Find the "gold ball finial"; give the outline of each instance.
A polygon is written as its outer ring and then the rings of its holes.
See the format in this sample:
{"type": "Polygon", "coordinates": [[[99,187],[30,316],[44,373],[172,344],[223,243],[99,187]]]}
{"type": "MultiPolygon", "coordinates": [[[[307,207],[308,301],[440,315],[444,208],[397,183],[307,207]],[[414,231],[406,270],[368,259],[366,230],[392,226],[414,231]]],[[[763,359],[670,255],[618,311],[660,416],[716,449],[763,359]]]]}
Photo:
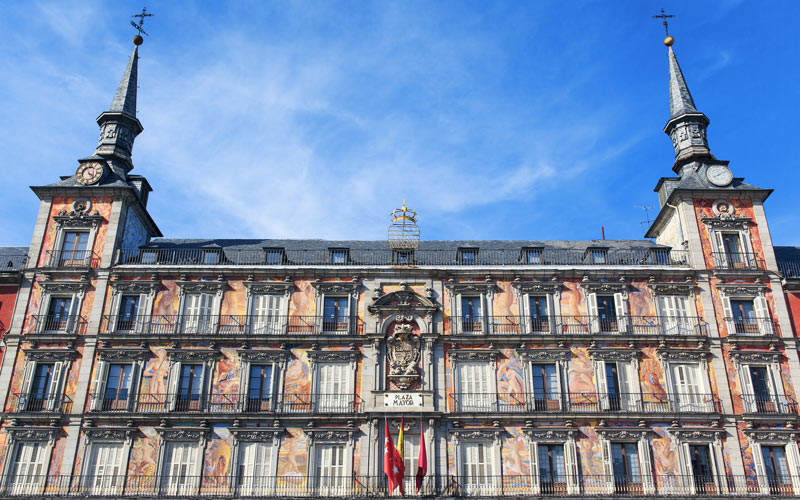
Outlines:
{"type": "Polygon", "coordinates": [[[143,44],[143,38],[142,36],[137,34],[133,38],[133,43],[137,46],[139,46],[143,44]]]}
{"type": "Polygon", "coordinates": [[[664,45],[668,47],[672,46],[674,43],[674,38],[671,36],[667,36],[664,40],[664,45]]]}

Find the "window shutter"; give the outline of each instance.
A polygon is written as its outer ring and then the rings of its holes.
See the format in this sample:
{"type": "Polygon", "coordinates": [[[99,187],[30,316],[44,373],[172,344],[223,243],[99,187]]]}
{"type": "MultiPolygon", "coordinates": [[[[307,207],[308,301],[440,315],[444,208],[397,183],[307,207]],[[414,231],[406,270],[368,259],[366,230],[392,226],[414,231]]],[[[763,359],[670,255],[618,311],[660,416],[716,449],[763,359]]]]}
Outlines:
{"type": "Polygon", "coordinates": [[[693,470],[691,460],[691,454],[690,445],[686,442],[679,444],[679,450],[682,461],[681,463],[682,469],[682,477],[677,486],[679,490],[672,493],[681,494],[686,494],[688,491],[691,495],[696,493],[696,486],[694,482],[693,470]]]}
{"type": "Polygon", "coordinates": [[[755,314],[759,323],[759,330],[762,335],[774,335],[773,327],[771,321],[767,302],[765,297],[763,295],[755,298],[753,302],[755,314]]]}
{"type": "Polygon", "coordinates": [[[732,336],[736,334],[736,328],[733,320],[733,316],[730,298],[724,295],[721,297],[725,319],[725,323],[727,331],[728,336],[732,336]]]}
{"type": "Polygon", "coordinates": [[[795,494],[800,491],[800,454],[798,451],[798,446],[796,440],[792,439],[786,446],[787,461],[789,468],[789,472],[795,494]]]}
{"type": "Polygon", "coordinates": [[[107,363],[102,360],[98,360],[95,367],[94,378],[92,384],[92,390],[90,408],[91,411],[96,411],[100,409],[100,404],[103,399],[103,395],[105,388],[105,384],[107,369],[107,363]]]}
{"type": "Polygon", "coordinates": [[[606,492],[610,494],[614,493],[614,477],[612,461],[611,442],[604,438],[602,441],[603,465],[603,470],[605,478],[604,478],[606,486],[606,492]]]}
{"type": "MultiPolygon", "coordinates": [[[[555,388],[558,395],[557,401],[560,409],[563,407],[566,396],[565,397],[565,392],[569,392],[564,390],[564,385],[562,382],[562,364],[560,361],[556,361],[555,366],[555,388]]],[[[569,401],[566,402],[569,404],[569,401]]]]}
{"type": "Polygon", "coordinates": [[[148,294],[140,294],[138,301],[135,321],[135,325],[134,330],[138,333],[146,332],[149,321],[148,311],[147,307],[148,303],[148,294]]]}
{"type": "Polygon", "coordinates": [[[570,438],[564,443],[565,460],[567,480],[567,492],[571,494],[578,494],[580,489],[578,473],[577,454],[576,445],[574,439],[570,438]]]}
{"type": "Polygon", "coordinates": [[[78,307],[80,302],[77,296],[73,295],[70,303],[70,307],[67,319],[66,328],[66,332],[70,333],[74,333],[77,326],[77,316],[79,313],[78,307]]]}
{"type": "Polygon", "coordinates": [[[759,488],[762,494],[767,495],[769,494],[769,484],[767,475],[766,475],[760,443],[754,442],[751,437],[750,445],[751,443],[751,451],[758,479],[759,488]]]}
{"type": "Polygon", "coordinates": [[[623,333],[627,333],[627,309],[626,304],[623,293],[614,293],[614,299],[616,311],[618,332],[623,333]]]}
{"type": "Polygon", "coordinates": [[[716,262],[712,262],[713,267],[718,267],[725,262],[725,246],[723,242],[723,234],[719,231],[715,231],[713,241],[716,242],[716,262]]]}
{"type": "MultiPolygon", "coordinates": [[[[556,332],[555,327],[555,313],[554,294],[546,294],[547,308],[547,316],[548,324],[549,328],[547,333],[551,333],[551,334],[556,332]]],[[[530,315],[527,316],[530,317],[530,315]]]]}
{"type": "Polygon", "coordinates": [[[132,364],[131,380],[130,384],[128,404],[128,410],[133,411],[138,401],[138,395],[139,387],[140,375],[142,371],[142,361],[137,361],[132,364]]]}
{"type": "Polygon", "coordinates": [[[618,362],[617,366],[620,373],[620,383],[623,394],[621,398],[625,409],[629,411],[641,411],[640,404],[638,370],[638,363],[635,361],[618,362]]]}
{"type": "Polygon", "coordinates": [[[609,408],[610,403],[609,399],[606,375],[606,365],[604,360],[598,360],[593,362],[594,367],[597,391],[598,392],[597,397],[601,409],[606,410],[609,408]]]}
{"type": "Polygon", "coordinates": [[[590,293],[587,298],[588,309],[589,313],[589,319],[590,333],[598,333],[600,328],[598,314],[597,297],[595,293],[590,293]]]}
{"type": "Polygon", "coordinates": [[[62,373],[65,362],[54,362],[53,374],[47,394],[47,401],[46,406],[48,410],[54,410],[61,402],[62,398],[62,394],[60,394],[62,373]]]}
{"type": "Polygon", "coordinates": [[[168,385],[168,396],[167,394],[169,409],[174,411],[177,403],[177,395],[180,376],[181,363],[174,361],[170,369],[168,385]]]}
{"type": "Polygon", "coordinates": [[[239,375],[240,387],[238,393],[240,411],[243,411],[247,408],[249,395],[250,375],[250,362],[240,358],[239,371],[239,375]]]}
{"type": "Polygon", "coordinates": [[[756,411],[756,400],[758,396],[755,393],[750,373],[749,366],[744,364],[739,366],[739,372],[741,384],[742,400],[745,412],[752,413],[756,411]]]}
{"type": "Polygon", "coordinates": [[[31,360],[26,363],[25,368],[18,404],[20,411],[25,411],[27,403],[30,396],[33,375],[36,367],[36,362],[31,360]]]}
{"type": "Polygon", "coordinates": [[[638,451],[640,462],[641,473],[644,493],[646,494],[650,494],[654,493],[654,487],[649,442],[646,437],[641,437],[637,443],[638,445],[638,451]]]}
{"type": "Polygon", "coordinates": [[[533,495],[539,494],[540,490],[540,480],[538,464],[538,442],[532,442],[530,447],[531,451],[530,460],[531,482],[531,487],[533,495]]]}

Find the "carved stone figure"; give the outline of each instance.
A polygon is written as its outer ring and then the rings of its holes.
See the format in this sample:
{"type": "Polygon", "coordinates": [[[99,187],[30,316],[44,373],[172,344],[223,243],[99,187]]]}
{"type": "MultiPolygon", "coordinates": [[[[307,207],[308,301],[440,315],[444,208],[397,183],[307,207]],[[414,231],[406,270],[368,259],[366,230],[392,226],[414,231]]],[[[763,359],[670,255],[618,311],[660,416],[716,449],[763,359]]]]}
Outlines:
{"type": "Polygon", "coordinates": [[[387,340],[387,353],[389,364],[389,379],[402,389],[410,389],[420,377],[417,366],[420,359],[420,341],[419,337],[413,334],[413,326],[409,323],[397,323],[394,327],[394,332],[387,340]]]}

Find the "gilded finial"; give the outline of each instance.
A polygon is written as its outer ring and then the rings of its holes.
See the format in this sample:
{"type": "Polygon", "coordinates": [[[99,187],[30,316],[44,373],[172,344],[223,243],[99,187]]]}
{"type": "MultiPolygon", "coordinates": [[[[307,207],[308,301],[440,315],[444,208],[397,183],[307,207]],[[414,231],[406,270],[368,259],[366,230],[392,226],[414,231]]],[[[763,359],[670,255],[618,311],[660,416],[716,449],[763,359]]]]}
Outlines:
{"type": "Polygon", "coordinates": [[[143,29],[143,25],[146,17],[153,17],[152,13],[148,14],[146,11],[146,7],[143,7],[142,12],[139,14],[132,15],[131,17],[139,19],[139,23],[133,22],[135,21],[130,21],[131,25],[139,32],[133,38],[133,43],[137,46],[142,45],[144,38],[140,35],[148,35],[143,29]]]}
{"type": "Polygon", "coordinates": [[[674,38],[668,34],[668,23],[667,19],[676,17],[673,15],[667,15],[662,7],[659,15],[652,16],[653,18],[658,19],[662,19],[665,30],[666,37],[664,40],[664,45],[668,47],[672,46],[674,42],[674,38]]]}

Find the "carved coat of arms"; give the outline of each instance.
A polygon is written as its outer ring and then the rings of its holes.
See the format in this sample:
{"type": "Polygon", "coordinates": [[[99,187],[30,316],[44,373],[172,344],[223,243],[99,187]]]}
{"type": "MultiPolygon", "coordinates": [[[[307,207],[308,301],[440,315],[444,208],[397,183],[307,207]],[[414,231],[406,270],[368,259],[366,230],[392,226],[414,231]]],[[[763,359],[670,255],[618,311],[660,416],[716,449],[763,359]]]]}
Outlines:
{"type": "Polygon", "coordinates": [[[402,389],[410,389],[420,377],[417,366],[420,359],[420,341],[419,337],[413,334],[412,325],[408,323],[400,323],[395,325],[393,335],[387,339],[387,353],[389,364],[389,379],[402,389]]]}

